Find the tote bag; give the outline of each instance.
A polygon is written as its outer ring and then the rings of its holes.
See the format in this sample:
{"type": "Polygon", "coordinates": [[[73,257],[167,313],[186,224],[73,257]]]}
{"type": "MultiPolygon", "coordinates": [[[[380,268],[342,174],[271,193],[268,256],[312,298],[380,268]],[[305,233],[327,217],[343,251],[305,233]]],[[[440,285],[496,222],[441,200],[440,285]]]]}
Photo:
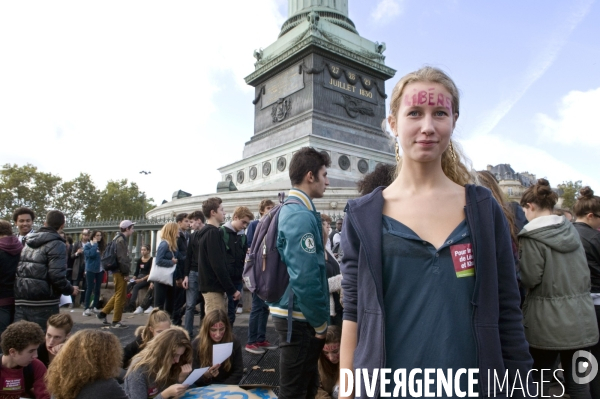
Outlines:
{"type": "Polygon", "coordinates": [[[173,285],[173,274],[176,268],[176,264],[170,267],[164,267],[156,265],[156,257],[153,258],[152,267],[149,276],[148,281],[160,283],[171,286],[173,285]]]}

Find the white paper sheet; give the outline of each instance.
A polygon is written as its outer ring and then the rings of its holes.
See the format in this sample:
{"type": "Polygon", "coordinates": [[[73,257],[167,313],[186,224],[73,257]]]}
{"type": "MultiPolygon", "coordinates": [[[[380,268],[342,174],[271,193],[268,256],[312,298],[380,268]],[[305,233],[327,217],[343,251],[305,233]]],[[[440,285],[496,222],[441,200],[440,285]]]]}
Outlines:
{"type": "Polygon", "coordinates": [[[196,369],[192,371],[192,372],[186,379],[182,384],[185,385],[189,385],[187,386],[194,384],[209,368],[210,367],[206,367],[204,368],[196,369]]]}
{"type": "Polygon", "coordinates": [[[224,361],[231,356],[233,348],[233,342],[228,342],[230,343],[218,344],[213,345],[213,365],[220,364],[224,361]]]}
{"type": "Polygon", "coordinates": [[[62,305],[70,304],[72,303],[72,299],[71,296],[63,295],[61,295],[60,299],[59,306],[64,306],[62,305]]]}

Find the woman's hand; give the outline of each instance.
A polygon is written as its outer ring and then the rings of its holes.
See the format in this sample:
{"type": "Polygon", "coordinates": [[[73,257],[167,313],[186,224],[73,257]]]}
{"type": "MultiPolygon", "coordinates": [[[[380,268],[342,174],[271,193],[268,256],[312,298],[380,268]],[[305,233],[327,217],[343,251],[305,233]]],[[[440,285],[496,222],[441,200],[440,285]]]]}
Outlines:
{"type": "Polygon", "coordinates": [[[154,287],[154,285],[152,281],[149,286],[149,290],[152,290],[154,287]]]}
{"type": "Polygon", "coordinates": [[[177,264],[178,262],[177,258],[173,257],[175,258],[172,258],[172,262],[173,264],[177,264]]]}
{"type": "Polygon", "coordinates": [[[165,398],[169,398],[173,397],[175,398],[179,398],[184,395],[188,387],[188,385],[179,384],[175,384],[170,386],[161,393],[161,395],[165,398]]]}
{"type": "Polygon", "coordinates": [[[179,382],[183,382],[189,375],[192,371],[192,366],[191,364],[187,364],[182,366],[181,371],[179,375],[179,382]]]}
{"type": "Polygon", "coordinates": [[[220,364],[217,364],[211,367],[205,372],[204,377],[208,379],[214,378],[218,376],[220,364]]]}

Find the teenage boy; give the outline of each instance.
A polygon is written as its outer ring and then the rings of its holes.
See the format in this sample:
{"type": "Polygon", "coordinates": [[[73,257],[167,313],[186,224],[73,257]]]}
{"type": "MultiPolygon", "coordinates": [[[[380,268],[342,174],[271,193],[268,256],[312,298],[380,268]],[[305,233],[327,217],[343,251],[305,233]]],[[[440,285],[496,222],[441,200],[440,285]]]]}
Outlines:
{"type": "Polygon", "coordinates": [[[51,316],[48,320],[45,338],[45,342],[40,345],[38,349],[38,358],[45,366],[47,368],[54,358],[59,352],[70,335],[74,323],[70,315],[66,313],[62,313],[51,316]]]}
{"type": "MultiPolygon", "coordinates": [[[[269,309],[264,300],[254,293],[252,293],[252,305],[249,318],[248,331],[248,341],[245,347],[246,351],[256,354],[264,354],[266,349],[276,349],[277,347],[266,340],[266,329],[269,313],[269,309]]],[[[259,206],[259,211],[261,218],[270,211],[275,206],[274,202],[268,199],[263,199],[259,206]]],[[[248,227],[247,232],[248,248],[252,243],[254,234],[259,220],[253,220],[248,227]]]]}
{"type": "Polygon", "coordinates": [[[46,326],[47,320],[51,315],[59,313],[59,304],[61,295],[76,295],[80,292],[77,286],[73,287],[66,277],[67,263],[67,251],[64,239],[57,233],[64,227],[65,219],[63,212],[55,210],[48,212],[44,226],[28,236],[25,247],[22,252],[15,279],[15,321],[23,320],[36,322],[43,330],[46,326]]]}
{"type": "Polygon", "coordinates": [[[319,384],[318,360],[325,343],[325,336],[329,320],[329,293],[326,272],[321,219],[311,199],[322,197],[329,183],[326,170],[330,165],[329,157],[310,147],[304,147],[294,154],[290,163],[289,174],[293,188],[290,190],[287,202],[293,200],[301,202],[285,204],[279,213],[278,236],[277,245],[282,261],[286,264],[289,275],[289,284],[284,294],[277,302],[269,303],[275,329],[279,335],[280,349],[280,399],[315,398],[319,384]],[[288,320],[288,302],[293,301],[292,320],[288,320]]]}
{"type": "Polygon", "coordinates": [[[51,397],[46,390],[44,379],[47,370],[43,363],[37,359],[38,346],[44,342],[44,334],[41,328],[35,323],[24,321],[20,321],[10,325],[1,335],[2,361],[0,371],[0,399],[15,399],[32,397],[39,399],[48,399],[51,397]]]}
{"type": "Polygon", "coordinates": [[[207,314],[213,310],[220,309],[227,313],[227,298],[225,294],[232,295],[233,300],[239,300],[242,294],[235,287],[228,272],[226,259],[227,253],[222,231],[219,228],[226,218],[224,213],[221,199],[217,197],[212,197],[203,202],[202,209],[204,214],[207,219],[207,224],[199,231],[199,241],[198,245],[199,259],[199,289],[203,296],[205,301],[205,313],[207,314]]]}
{"type": "Polygon", "coordinates": [[[185,289],[182,284],[185,276],[184,273],[185,263],[189,238],[190,221],[187,213],[181,213],[176,216],[176,223],[178,224],[179,230],[177,239],[178,257],[178,261],[176,269],[174,273],[175,282],[175,286],[173,290],[173,311],[171,312],[173,324],[180,326],[182,322],[182,318],[185,311],[185,304],[186,300],[185,289]]]}
{"type": "MultiPolygon", "coordinates": [[[[191,227],[193,231],[188,244],[184,270],[184,280],[182,284],[186,292],[186,305],[184,325],[190,336],[193,337],[193,326],[195,307],[198,300],[198,253],[200,230],[204,227],[206,220],[204,214],[200,211],[195,211],[188,215],[191,222],[191,227]]],[[[200,315],[202,320],[204,312],[204,301],[202,296],[200,296],[201,300],[200,315]]]]}
{"type": "MultiPolygon", "coordinates": [[[[255,217],[247,207],[241,206],[235,209],[231,221],[224,224],[221,228],[226,247],[227,255],[227,266],[230,277],[237,291],[242,292],[243,288],[243,284],[242,275],[244,267],[246,254],[248,249],[247,238],[244,233],[250,222],[255,217]]],[[[238,300],[234,300],[232,295],[228,294],[228,316],[232,327],[236,317],[238,300]]]]}
{"type": "Polygon", "coordinates": [[[126,299],[127,281],[129,276],[131,261],[129,254],[127,241],[134,231],[134,223],[129,220],[123,220],[120,224],[120,233],[112,240],[116,242],[116,256],[118,265],[118,269],[113,272],[114,285],[115,293],[97,316],[105,325],[109,325],[113,328],[121,329],[129,327],[121,322],[123,310],[125,305],[126,299]],[[112,324],[109,323],[106,318],[114,309],[114,314],[112,324]]]}
{"type": "Polygon", "coordinates": [[[30,209],[25,207],[21,207],[16,209],[13,213],[13,221],[18,231],[18,235],[17,237],[22,244],[25,245],[25,240],[28,235],[34,232],[33,228],[33,222],[35,219],[35,213],[30,209]]]}

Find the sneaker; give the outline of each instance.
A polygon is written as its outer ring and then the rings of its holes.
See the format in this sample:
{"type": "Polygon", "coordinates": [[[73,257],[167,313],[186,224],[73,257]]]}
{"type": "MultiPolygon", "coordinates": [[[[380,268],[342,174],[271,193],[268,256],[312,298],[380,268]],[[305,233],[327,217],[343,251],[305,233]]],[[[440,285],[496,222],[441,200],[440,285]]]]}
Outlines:
{"type": "Polygon", "coordinates": [[[68,305],[68,309],[73,309],[74,305],[73,307],[73,303],[71,303],[68,305]]]}
{"type": "Polygon", "coordinates": [[[97,313],[96,314],[101,312],[102,311],[96,308],[93,308],[93,313],[97,313]]]}
{"type": "Polygon", "coordinates": [[[264,354],[265,352],[265,350],[257,345],[258,344],[248,344],[245,346],[245,350],[248,352],[255,354],[264,354]]]}
{"type": "Polygon", "coordinates": [[[142,307],[140,306],[139,305],[133,313],[134,314],[142,314],[144,311],[142,307]]]}
{"type": "Polygon", "coordinates": [[[111,326],[111,328],[120,329],[124,329],[128,328],[128,326],[123,324],[119,321],[120,322],[113,322],[111,326]]]}
{"type": "Polygon", "coordinates": [[[151,305],[150,307],[143,312],[146,314],[150,314],[152,312],[153,308],[151,305]]]}
{"type": "Polygon", "coordinates": [[[93,315],[92,311],[88,308],[89,309],[85,309],[83,313],[82,312],[83,316],[91,316],[93,315]]]}
{"type": "Polygon", "coordinates": [[[275,345],[271,344],[268,340],[266,340],[262,342],[256,342],[258,343],[254,344],[260,348],[268,350],[273,350],[278,348],[277,345],[275,345]]]}
{"type": "Polygon", "coordinates": [[[243,309],[240,307],[239,306],[236,310],[236,314],[241,314],[243,313],[243,309]]]}
{"type": "Polygon", "coordinates": [[[111,324],[107,321],[106,316],[106,314],[102,312],[101,312],[96,315],[98,319],[102,321],[102,323],[106,325],[111,324]]]}

